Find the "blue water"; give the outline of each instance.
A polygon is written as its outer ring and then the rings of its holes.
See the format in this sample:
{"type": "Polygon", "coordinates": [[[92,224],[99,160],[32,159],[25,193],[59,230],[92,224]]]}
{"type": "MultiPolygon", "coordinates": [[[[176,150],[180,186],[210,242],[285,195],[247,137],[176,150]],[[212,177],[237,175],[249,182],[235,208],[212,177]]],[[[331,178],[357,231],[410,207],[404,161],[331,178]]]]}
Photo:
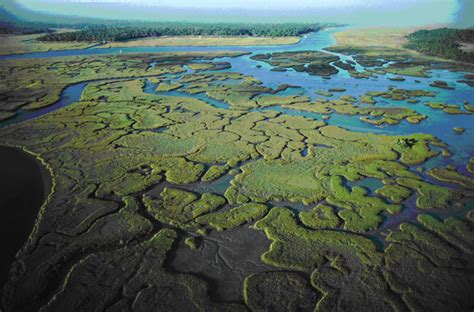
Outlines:
{"type": "Polygon", "coordinates": [[[154,84],[147,80],[146,79],[144,90],[145,93],[163,95],[169,96],[184,97],[202,100],[203,101],[217,108],[225,109],[229,109],[230,105],[222,101],[217,100],[209,97],[203,93],[193,94],[192,95],[182,91],[176,90],[164,92],[157,92],[155,91],[159,84],[154,84]]]}
{"type": "MultiPolygon", "coordinates": [[[[388,80],[395,75],[385,75],[367,79],[353,79],[346,71],[341,70],[329,80],[302,72],[293,71],[281,72],[270,71],[272,66],[264,62],[252,60],[251,56],[258,54],[285,51],[296,51],[315,50],[320,51],[337,43],[332,35],[341,29],[332,29],[307,35],[297,44],[282,46],[272,46],[240,47],[236,46],[202,47],[149,47],[115,48],[105,49],[99,48],[33,53],[4,56],[0,56],[0,59],[31,58],[48,58],[62,56],[104,54],[169,52],[182,51],[239,51],[250,52],[250,54],[235,58],[220,58],[219,61],[229,62],[233,68],[229,70],[252,76],[260,80],[266,86],[275,88],[281,84],[289,84],[301,87],[301,89],[292,89],[284,92],[297,92],[315,99],[322,96],[314,94],[317,89],[326,90],[333,87],[344,88],[348,91],[335,95],[333,99],[342,95],[351,95],[357,97],[369,91],[385,91],[391,86],[406,89],[420,89],[436,92],[436,96],[419,98],[420,102],[413,105],[403,101],[394,101],[378,98],[375,107],[407,107],[430,117],[416,126],[407,122],[402,122],[398,125],[386,126],[376,126],[365,123],[359,120],[359,116],[332,114],[327,123],[344,127],[354,131],[371,132],[390,135],[418,133],[427,133],[432,134],[449,144],[449,148],[455,155],[446,162],[453,163],[459,168],[464,166],[469,158],[474,155],[474,144],[472,138],[474,131],[474,115],[449,115],[439,110],[431,109],[424,104],[428,101],[437,101],[462,105],[465,100],[474,104],[474,89],[457,81],[461,79],[464,73],[451,72],[447,70],[433,70],[430,74],[431,78],[418,78],[405,76],[406,80],[401,82],[388,80]],[[445,81],[454,86],[456,90],[445,90],[429,86],[433,81],[439,79],[445,81]],[[456,126],[466,128],[466,132],[462,135],[455,134],[452,128],[456,126]]],[[[43,109],[34,111],[21,110],[16,117],[1,123],[0,127],[37,117],[65,106],[78,100],[87,83],[80,83],[68,87],[64,90],[60,101],[53,105],[43,109]]],[[[271,107],[266,109],[320,120],[323,115],[278,107],[271,107]]],[[[191,95],[219,108],[229,109],[228,103],[211,99],[202,94],[191,95]]],[[[191,96],[178,90],[168,94],[176,96],[191,96]]],[[[354,61],[350,56],[333,53],[345,61],[349,60],[354,61]]],[[[356,64],[357,71],[364,71],[360,65],[356,64]]],[[[185,74],[193,72],[188,68],[185,74]]]]}
{"type": "Polygon", "coordinates": [[[350,181],[346,181],[346,185],[351,188],[355,187],[353,186],[358,186],[363,187],[367,190],[369,195],[373,195],[377,189],[381,189],[384,185],[379,179],[371,178],[365,178],[355,182],[350,181]]]}
{"type": "Polygon", "coordinates": [[[3,127],[9,125],[36,118],[61,108],[67,106],[72,103],[78,102],[80,99],[83,91],[89,82],[83,82],[79,83],[73,84],[65,88],[62,92],[60,100],[51,105],[41,109],[29,110],[21,109],[16,112],[16,116],[7,120],[0,122],[0,127],[3,127]]]}
{"type": "MultiPolygon", "coordinates": [[[[451,164],[463,173],[467,174],[465,167],[469,159],[474,156],[474,114],[451,115],[424,105],[429,101],[461,105],[461,110],[465,101],[474,104],[474,89],[457,81],[463,78],[464,73],[441,70],[432,70],[429,78],[419,78],[404,76],[405,81],[393,81],[388,78],[397,76],[388,74],[366,79],[352,78],[347,71],[339,69],[339,73],[326,79],[303,72],[298,72],[291,70],[284,72],[271,71],[272,66],[264,62],[252,60],[251,56],[263,53],[312,50],[319,51],[336,43],[332,35],[340,29],[334,29],[306,35],[298,44],[283,46],[237,47],[233,46],[207,47],[143,47],[108,49],[95,48],[79,50],[57,51],[5,56],[0,56],[1,59],[46,58],[79,55],[134,53],[218,51],[244,51],[250,54],[235,58],[220,58],[216,60],[229,62],[232,67],[228,70],[252,76],[261,81],[267,87],[276,88],[282,84],[300,86],[277,93],[281,95],[295,94],[308,96],[312,99],[325,98],[315,93],[317,89],[325,90],[336,87],[345,88],[345,92],[334,95],[332,99],[345,95],[360,96],[369,91],[386,91],[390,86],[404,89],[433,91],[437,94],[433,97],[419,97],[419,103],[413,104],[401,101],[378,98],[376,105],[358,104],[362,107],[406,107],[429,117],[416,125],[403,121],[397,125],[375,126],[361,121],[359,116],[344,115],[333,113],[325,123],[343,127],[353,131],[393,135],[408,135],[414,133],[425,133],[434,135],[446,143],[453,155],[447,158],[440,155],[429,160],[422,166],[426,169],[451,164]],[[443,80],[456,89],[446,90],[428,86],[435,80],[443,80]],[[461,135],[455,133],[452,127],[462,127],[467,130],[461,135]]],[[[34,111],[20,110],[16,117],[0,123],[1,127],[38,117],[78,101],[89,81],[71,85],[64,89],[60,100],[51,106],[34,111]]],[[[178,90],[168,92],[155,92],[157,85],[146,81],[144,92],[171,96],[190,97],[199,99],[219,109],[230,109],[230,104],[207,97],[205,93],[191,94],[178,90]]],[[[415,207],[413,196],[403,205],[406,207],[400,215],[388,218],[383,228],[388,228],[407,220],[412,220],[420,212],[415,207]]],[[[252,111],[263,111],[270,110],[285,114],[319,120],[325,115],[276,106],[250,110],[252,111]]],[[[349,188],[357,185],[365,187],[369,191],[369,195],[373,196],[374,191],[382,186],[380,180],[369,178],[354,182],[348,182],[349,188]]],[[[186,73],[165,77],[171,82],[179,80],[183,76],[193,72],[186,66],[186,73]]],[[[354,61],[352,57],[334,53],[343,61],[354,61]]],[[[423,173],[418,173],[432,183],[442,184],[423,173]]],[[[307,146],[300,154],[306,158],[309,152],[307,146]]],[[[356,63],[356,71],[363,72],[364,68],[356,63]]],[[[218,83],[240,83],[232,80],[218,83]]],[[[166,131],[166,126],[154,131],[166,131]]]]}
{"type": "MultiPolygon", "coordinates": [[[[255,77],[266,86],[274,88],[282,84],[289,84],[301,87],[301,89],[290,89],[279,94],[302,94],[314,99],[321,97],[314,92],[319,89],[326,90],[333,87],[344,88],[348,91],[333,96],[351,95],[357,97],[369,91],[385,91],[392,86],[405,89],[420,89],[436,92],[436,96],[419,98],[420,102],[415,104],[378,98],[375,107],[405,107],[430,117],[417,125],[402,121],[399,125],[383,126],[375,126],[360,121],[358,116],[332,114],[327,123],[344,127],[351,130],[392,135],[404,135],[414,133],[427,133],[432,134],[449,144],[449,148],[454,155],[442,163],[450,163],[462,168],[474,154],[474,144],[472,138],[474,131],[474,115],[449,115],[439,110],[432,109],[424,104],[428,101],[436,101],[462,105],[465,100],[474,104],[474,89],[457,81],[461,79],[464,73],[436,70],[430,71],[430,78],[406,77],[406,81],[397,82],[387,79],[396,75],[384,75],[367,79],[352,78],[346,71],[341,70],[329,80],[303,72],[298,72],[291,70],[284,72],[271,71],[272,66],[264,62],[252,60],[251,56],[263,53],[312,50],[321,51],[337,42],[332,35],[341,29],[332,29],[304,36],[298,44],[282,46],[271,46],[241,47],[237,46],[201,47],[151,47],[111,48],[105,49],[99,48],[33,53],[4,56],[0,56],[0,59],[35,58],[48,58],[62,56],[104,54],[169,52],[184,51],[243,51],[251,54],[235,58],[222,58],[218,60],[228,62],[233,66],[230,70],[255,77]],[[435,80],[447,81],[456,90],[446,90],[428,86],[435,80]],[[462,127],[467,129],[463,135],[455,134],[452,127],[462,127]]],[[[43,109],[32,111],[20,110],[16,117],[0,123],[1,127],[40,116],[77,101],[88,83],[80,83],[69,86],[64,90],[60,101],[43,109]]],[[[273,110],[281,113],[321,120],[323,115],[274,106],[259,110],[273,110]]],[[[212,99],[202,94],[190,95],[178,90],[167,93],[173,96],[191,96],[202,100],[218,108],[229,109],[229,104],[212,99]]],[[[354,61],[352,57],[334,53],[343,61],[354,61]]],[[[356,70],[363,71],[363,67],[356,63],[356,70]]],[[[188,67],[184,75],[192,72],[188,67]]],[[[179,75],[172,80],[178,80],[179,75]]],[[[370,107],[370,105],[359,105],[370,107]]]]}

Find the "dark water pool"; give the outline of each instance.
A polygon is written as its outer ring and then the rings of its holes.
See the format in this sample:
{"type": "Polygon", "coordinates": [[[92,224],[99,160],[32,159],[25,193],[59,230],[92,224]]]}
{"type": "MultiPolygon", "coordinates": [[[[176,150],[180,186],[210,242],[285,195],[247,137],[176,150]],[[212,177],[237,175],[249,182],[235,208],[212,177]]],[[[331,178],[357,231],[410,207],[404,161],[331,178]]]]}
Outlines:
{"type": "Polygon", "coordinates": [[[19,249],[23,246],[32,230],[40,208],[47,197],[51,189],[51,178],[49,172],[40,162],[36,157],[18,148],[0,146],[0,244],[2,247],[2,255],[0,258],[0,286],[3,286],[7,279],[10,267],[14,260],[15,256],[19,249]]]}

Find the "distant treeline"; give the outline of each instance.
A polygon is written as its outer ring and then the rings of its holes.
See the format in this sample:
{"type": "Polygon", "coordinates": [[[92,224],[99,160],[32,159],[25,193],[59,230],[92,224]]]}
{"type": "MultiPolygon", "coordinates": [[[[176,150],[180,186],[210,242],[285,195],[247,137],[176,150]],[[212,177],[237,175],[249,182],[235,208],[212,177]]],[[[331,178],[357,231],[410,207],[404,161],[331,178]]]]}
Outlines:
{"type": "Polygon", "coordinates": [[[336,25],[322,24],[232,24],[214,24],[192,23],[163,23],[150,26],[138,26],[132,25],[126,26],[90,25],[76,32],[58,33],[51,33],[43,36],[38,40],[47,41],[87,41],[91,42],[104,41],[122,41],[126,40],[150,37],[171,36],[260,36],[277,37],[296,36],[307,33],[321,30],[321,28],[336,25]]]}
{"type": "Polygon", "coordinates": [[[406,48],[414,50],[426,55],[442,57],[443,58],[466,62],[474,62],[474,53],[469,53],[461,49],[461,43],[474,43],[474,29],[460,29],[440,28],[442,29],[428,30],[420,30],[410,34],[407,37],[409,41],[405,46],[406,48]]]}
{"type": "Polygon", "coordinates": [[[19,22],[16,17],[11,14],[4,9],[0,8],[0,34],[27,34],[42,33],[49,32],[50,25],[46,25],[42,23],[26,22],[19,22]]]}
{"type": "Polygon", "coordinates": [[[49,27],[44,26],[46,25],[40,24],[34,24],[36,23],[26,24],[20,25],[8,22],[4,22],[0,21],[0,34],[5,34],[24,35],[28,34],[49,33],[54,31],[49,27]]]}

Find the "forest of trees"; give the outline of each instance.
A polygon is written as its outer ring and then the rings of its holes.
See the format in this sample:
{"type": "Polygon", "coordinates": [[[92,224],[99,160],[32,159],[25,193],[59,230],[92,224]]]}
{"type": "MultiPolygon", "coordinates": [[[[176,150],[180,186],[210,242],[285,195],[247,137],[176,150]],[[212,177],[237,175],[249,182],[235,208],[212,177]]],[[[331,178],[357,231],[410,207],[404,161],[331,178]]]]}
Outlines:
{"type": "Polygon", "coordinates": [[[121,41],[140,38],[166,36],[269,36],[278,37],[295,36],[319,30],[330,25],[326,24],[245,24],[231,23],[227,24],[183,23],[155,23],[152,25],[89,25],[77,32],[59,33],[51,33],[43,36],[38,40],[47,41],[87,41],[91,42],[104,41],[121,41]]]}
{"type": "Polygon", "coordinates": [[[435,56],[466,62],[474,62],[474,53],[461,50],[461,43],[474,43],[474,29],[460,29],[440,28],[442,29],[426,30],[420,30],[410,34],[407,37],[409,41],[405,46],[406,48],[414,50],[426,55],[435,56]]]}
{"type": "Polygon", "coordinates": [[[10,23],[0,22],[0,34],[11,34],[18,35],[29,34],[44,33],[49,31],[49,29],[47,28],[27,27],[18,27],[10,23]]]}
{"type": "Polygon", "coordinates": [[[141,38],[165,36],[256,36],[277,37],[296,36],[307,33],[318,31],[326,27],[339,26],[333,23],[278,23],[272,24],[256,23],[250,24],[236,23],[168,22],[130,21],[116,20],[102,20],[87,18],[80,19],[73,17],[68,21],[54,22],[33,22],[20,19],[0,6],[0,34],[22,34],[45,33],[37,39],[44,41],[85,41],[90,42],[113,41],[122,41],[141,38]],[[60,33],[54,31],[54,28],[70,28],[77,29],[77,31],[60,33]]]}

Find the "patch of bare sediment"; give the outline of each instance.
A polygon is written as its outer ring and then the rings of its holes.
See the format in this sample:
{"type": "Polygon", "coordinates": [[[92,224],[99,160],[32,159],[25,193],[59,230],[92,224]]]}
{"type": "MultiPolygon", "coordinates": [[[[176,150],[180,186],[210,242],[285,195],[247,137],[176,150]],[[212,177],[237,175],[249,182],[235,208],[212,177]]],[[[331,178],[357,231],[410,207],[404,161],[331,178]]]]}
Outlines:
{"type": "Polygon", "coordinates": [[[213,232],[199,241],[198,249],[194,250],[185,245],[182,240],[169,258],[168,269],[184,273],[194,274],[205,279],[209,283],[211,296],[218,301],[236,302],[243,301],[243,283],[245,278],[250,275],[275,269],[263,263],[260,259],[261,254],[268,250],[271,242],[266,238],[263,232],[245,226],[223,232],[213,232]]]}
{"type": "Polygon", "coordinates": [[[16,147],[0,146],[0,244],[2,247],[2,256],[0,262],[0,285],[2,286],[7,281],[10,268],[19,249],[20,250],[27,240],[34,227],[36,218],[41,207],[47,198],[52,188],[52,178],[50,172],[36,156],[16,147]]]}
{"type": "Polygon", "coordinates": [[[460,43],[460,47],[462,51],[469,53],[474,52],[474,43],[460,43]]]}

